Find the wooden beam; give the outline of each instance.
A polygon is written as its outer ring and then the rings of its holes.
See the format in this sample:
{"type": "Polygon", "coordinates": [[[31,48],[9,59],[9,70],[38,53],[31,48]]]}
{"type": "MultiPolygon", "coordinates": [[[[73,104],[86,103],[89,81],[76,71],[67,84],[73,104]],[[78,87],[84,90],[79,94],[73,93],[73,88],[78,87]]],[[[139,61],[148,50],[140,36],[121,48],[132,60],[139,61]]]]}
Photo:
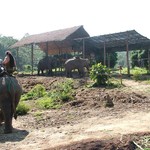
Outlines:
{"type": "Polygon", "coordinates": [[[19,48],[20,47],[16,48],[16,53],[17,57],[16,55],[17,60],[16,61],[16,65],[20,67],[19,58],[19,48]]]}
{"type": "Polygon", "coordinates": [[[46,42],[46,49],[45,54],[46,52],[46,57],[48,57],[48,51],[49,45],[48,47],[48,42],[46,42]]]}
{"type": "Polygon", "coordinates": [[[148,53],[148,69],[150,72],[150,49],[147,49],[148,53]]]}
{"type": "Polygon", "coordinates": [[[108,68],[110,68],[110,53],[107,53],[107,60],[108,68]]]}
{"type": "Polygon", "coordinates": [[[85,58],[85,40],[83,38],[83,44],[82,48],[83,58],[85,58]]]}
{"type": "Polygon", "coordinates": [[[130,75],[130,70],[129,57],[129,49],[128,40],[126,40],[126,53],[127,65],[127,73],[129,77],[130,75]]]}
{"type": "Polygon", "coordinates": [[[104,62],[103,62],[105,66],[106,64],[106,43],[104,41],[104,62]]]}
{"type": "Polygon", "coordinates": [[[33,52],[34,46],[35,45],[31,44],[31,62],[32,70],[31,74],[33,75],[33,52]]]}

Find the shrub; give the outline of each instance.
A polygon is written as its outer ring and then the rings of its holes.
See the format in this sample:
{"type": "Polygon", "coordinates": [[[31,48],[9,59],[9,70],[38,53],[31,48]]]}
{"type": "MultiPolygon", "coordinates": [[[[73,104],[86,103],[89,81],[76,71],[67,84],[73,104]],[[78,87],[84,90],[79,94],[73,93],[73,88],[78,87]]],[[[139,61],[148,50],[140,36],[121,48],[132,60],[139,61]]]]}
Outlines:
{"type": "Polygon", "coordinates": [[[46,95],[46,90],[44,86],[40,84],[37,84],[33,89],[26,94],[21,97],[22,102],[24,100],[34,99],[37,99],[46,95]]]}
{"type": "Polygon", "coordinates": [[[17,107],[16,110],[16,114],[19,115],[23,115],[27,114],[27,113],[30,109],[28,105],[23,102],[20,102],[17,107]]]}
{"type": "Polygon", "coordinates": [[[92,80],[96,83],[94,84],[95,86],[106,85],[108,80],[109,80],[110,76],[110,70],[100,63],[92,65],[90,72],[90,76],[91,80],[92,80]]]}

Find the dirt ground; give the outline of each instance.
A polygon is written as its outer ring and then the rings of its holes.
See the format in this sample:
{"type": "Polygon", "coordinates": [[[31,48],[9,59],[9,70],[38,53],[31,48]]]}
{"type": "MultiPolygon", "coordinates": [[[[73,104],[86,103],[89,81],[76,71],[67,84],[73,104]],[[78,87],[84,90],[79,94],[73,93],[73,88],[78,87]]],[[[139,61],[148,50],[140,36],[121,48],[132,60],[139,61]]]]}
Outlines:
{"type": "MultiPolygon", "coordinates": [[[[0,149],[7,150],[24,150],[28,149],[45,150],[133,150],[140,146],[144,148],[145,146],[150,147],[150,127],[149,123],[150,113],[150,95],[149,97],[150,86],[143,82],[135,82],[129,79],[123,79],[123,87],[119,89],[110,89],[102,87],[100,88],[87,88],[86,85],[91,81],[87,78],[82,79],[75,79],[75,83],[74,87],[76,91],[75,99],[73,101],[66,103],[60,110],[47,110],[43,111],[32,108],[26,116],[18,116],[17,120],[13,120],[14,132],[11,134],[3,134],[3,126],[0,127],[0,149]],[[109,104],[113,104],[113,107],[105,107],[109,104]],[[38,118],[36,114],[40,112],[41,114],[38,118]]],[[[43,84],[47,90],[50,90],[55,82],[64,80],[64,77],[23,76],[18,78],[22,85],[24,93],[28,92],[35,84],[43,84]]]]}

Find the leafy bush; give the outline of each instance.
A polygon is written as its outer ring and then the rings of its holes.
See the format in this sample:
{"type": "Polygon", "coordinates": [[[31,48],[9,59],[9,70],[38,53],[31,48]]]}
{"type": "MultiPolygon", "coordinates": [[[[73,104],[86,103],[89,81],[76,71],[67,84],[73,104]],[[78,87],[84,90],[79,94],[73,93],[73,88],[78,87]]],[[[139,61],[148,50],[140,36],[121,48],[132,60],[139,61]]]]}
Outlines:
{"type": "Polygon", "coordinates": [[[39,84],[37,84],[33,89],[26,94],[21,97],[22,102],[24,100],[37,99],[46,95],[47,94],[46,91],[45,87],[43,85],[39,84]]]}
{"type": "Polygon", "coordinates": [[[27,113],[30,109],[28,105],[23,102],[20,102],[17,107],[16,110],[16,114],[19,115],[23,115],[27,114],[27,113]]]}
{"type": "Polygon", "coordinates": [[[93,65],[92,66],[90,72],[90,76],[91,80],[92,80],[96,83],[94,84],[95,86],[106,85],[108,80],[109,80],[110,76],[110,70],[100,63],[93,65]]]}

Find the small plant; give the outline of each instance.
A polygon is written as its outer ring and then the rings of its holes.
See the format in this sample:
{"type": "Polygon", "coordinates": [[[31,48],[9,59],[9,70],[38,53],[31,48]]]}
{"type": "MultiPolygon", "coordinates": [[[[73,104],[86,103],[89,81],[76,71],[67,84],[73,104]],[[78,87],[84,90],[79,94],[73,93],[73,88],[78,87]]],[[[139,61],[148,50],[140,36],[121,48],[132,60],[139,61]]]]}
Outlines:
{"type": "Polygon", "coordinates": [[[29,106],[24,103],[25,102],[20,102],[17,107],[16,110],[16,114],[19,115],[23,115],[27,114],[30,109],[29,106]]]}
{"type": "Polygon", "coordinates": [[[92,80],[96,83],[94,84],[95,86],[106,85],[108,80],[109,80],[110,76],[110,70],[100,63],[92,65],[90,72],[90,76],[91,80],[92,80]]]}

